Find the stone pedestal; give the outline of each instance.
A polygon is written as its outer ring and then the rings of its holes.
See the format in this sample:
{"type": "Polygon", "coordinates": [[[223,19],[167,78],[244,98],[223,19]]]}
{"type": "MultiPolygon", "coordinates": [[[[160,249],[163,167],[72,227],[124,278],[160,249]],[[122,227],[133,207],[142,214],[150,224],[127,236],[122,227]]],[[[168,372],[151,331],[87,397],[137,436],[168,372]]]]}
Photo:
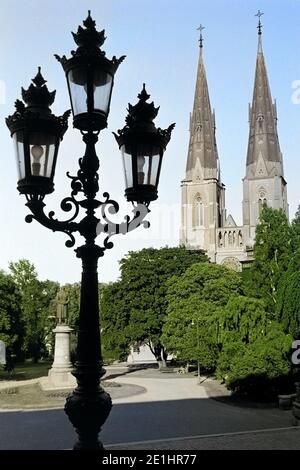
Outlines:
{"type": "Polygon", "coordinates": [[[54,361],[52,367],[49,371],[47,379],[42,381],[41,384],[42,388],[47,389],[54,389],[73,388],[77,385],[75,377],[71,373],[72,369],[72,365],[70,361],[70,334],[74,330],[67,325],[59,324],[53,331],[55,334],[55,342],[54,361]]]}

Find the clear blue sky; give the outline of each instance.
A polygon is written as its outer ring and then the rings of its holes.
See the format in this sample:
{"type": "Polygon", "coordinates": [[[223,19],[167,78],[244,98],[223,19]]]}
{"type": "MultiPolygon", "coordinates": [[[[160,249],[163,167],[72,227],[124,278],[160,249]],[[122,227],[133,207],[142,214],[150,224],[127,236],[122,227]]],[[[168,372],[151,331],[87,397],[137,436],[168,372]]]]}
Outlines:
{"type": "MultiPolygon", "coordinates": [[[[211,102],[216,111],[218,146],[223,180],[227,187],[226,198],[227,211],[241,224],[242,179],[244,175],[248,133],[248,105],[252,95],[257,43],[256,19],[254,15],[258,9],[263,11],[263,44],[273,99],[277,99],[279,136],[284,159],[285,174],[288,184],[288,198],[292,218],[300,201],[299,179],[300,169],[299,151],[300,147],[300,95],[292,86],[300,87],[299,43],[300,0],[136,0],[0,0],[1,16],[0,39],[0,149],[1,195],[0,199],[1,233],[0,269],[6,269],[10,260],[28,258],[34,263],[42,279],[49,278],[63,283],[79,281],[80,277],[80,263],[72,251],[64,246],[65,235],[53,233],[36,223],[26,224],[23,219],[27,213],[23,197],[16,192],[16,173],[12,141],[3,119],[13,112],[13,103],[20,95],[21,86],[27,87],[40,64],[50,90],[57,89],[57,97],[54,112],[61,114],[70,107],[64,74],[53,54],[68,54],[75,46],[70,32],[75,31],[90,9],[99,29],[105,28],[107,39],[104,47],[109,57],[126,54],[127,58],[117,72],[111,106],[108,129],[102,132],[98,149],[101,160],[101,187],[117,200],[122,202],[124,189],[122,167],[118,149],[111,132],[123,126],[128,101],[134,103],[144,81],[155,103],[161,107],[157,120],[158,126],[165,127],[176,121],[176,128],[164,159],[159,190],[159,201],[152,204],[150,218],[152,227],[148,230],[140,228],[131,236],[115,238],[115,248],[107,252],[100,262],[100,281],[116,280],[118,273],[118,261],[127,251],[149,246],[177,245],[178,241],[180,217],[180,182],[184,175],[189,135],[188,130],[189,113],[192,109],[198,54],[198,25],[204,23],[205,59],[211,102]]],[[[60,200],[69,194],[69,181],[65,176],[66,171],[76,172],[78,159],[85,152],[79,133],[71,128],[66,135],[60,149],[55,180],[56,192],[46,198],[47,207],[63,217],[58,209],[60,200]]],[[[131,208],[125,201],[122,207],[122,217],[131,208]]]]}

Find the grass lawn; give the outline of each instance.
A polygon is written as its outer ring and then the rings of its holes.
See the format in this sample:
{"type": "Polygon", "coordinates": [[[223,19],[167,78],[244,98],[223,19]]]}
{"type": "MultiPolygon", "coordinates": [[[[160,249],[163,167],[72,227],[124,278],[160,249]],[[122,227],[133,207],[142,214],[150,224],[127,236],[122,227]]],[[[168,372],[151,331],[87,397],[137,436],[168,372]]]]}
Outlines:
{"type": "MultiPolygon", "coordinates": [[[[38,384],[32,384],[30,385],[12,385],[10,389],[0,390],[0,406],[1,410],[6,409],[18,409],[59,408],[63,408],[67,397],[71,391],[61,390],[43,391],[38,384]]],[[[140,386],[128,384],[121,384],[109,381],[105,381],[101,383],[105,390],[110,394],[112,399],[130,396],[145,392],[144,388],[140,386]]]]}
{"type": "Polygon", "coordinates": [[[24,363],[16,365],[14,370],[10,373],[0,369],[0,381],[15,380],[25,380],[37,378],[49,375],[48,374],[48,371],[51,366],[51,362],[40,362],[36,364],[28,361],[24,363]]]}

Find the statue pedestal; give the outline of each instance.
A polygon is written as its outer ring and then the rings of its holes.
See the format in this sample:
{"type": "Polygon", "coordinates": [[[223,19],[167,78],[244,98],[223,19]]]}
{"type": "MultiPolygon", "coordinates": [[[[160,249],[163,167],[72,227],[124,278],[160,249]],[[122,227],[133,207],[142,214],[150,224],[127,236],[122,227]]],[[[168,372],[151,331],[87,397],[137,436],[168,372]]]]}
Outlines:
{"type": "Polygon", "coordinates": [[[72,369],[72,365],[70,361],[70,334],[74,330],[67,325],[59,324],[53,331],[55,334],[55,342],[54,361],[52,367],[49,371],[47,379],[41,380],[41,387],[46,390],[55,389],[74,388],[77,384],[75,377],[71,373],[72,369]]]}

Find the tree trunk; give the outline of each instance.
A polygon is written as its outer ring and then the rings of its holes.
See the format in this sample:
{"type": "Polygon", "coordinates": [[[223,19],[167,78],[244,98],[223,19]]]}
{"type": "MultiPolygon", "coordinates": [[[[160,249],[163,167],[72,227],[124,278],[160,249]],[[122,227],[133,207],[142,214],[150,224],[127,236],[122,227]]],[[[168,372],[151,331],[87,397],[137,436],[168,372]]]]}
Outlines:
{"type": "Polygon", "coordinates": [[[163,355],[163,349],[161,346],[157,346],[155,347],[154,348],[154,354],[157,361],[159,370],[163,367],[166,367],[166,361],[163,355]]]}
{"type": "Polygon", "coordinates": [[[162,357],[165,364],[165,367],[169,366],[167,364],[167,360],[168,354],[163,346],[162,351],[162,357]]]}
{"type": "Polygon", "coordinates": [[[163,367],[167,367],[166,358],[167,355],[166,354],[163,347],[161,345],[153,346],[150,341],[148,344],[150,350],[155,357],[156,360],[158,364],[158,368],[160,369],[163,367]]]}

